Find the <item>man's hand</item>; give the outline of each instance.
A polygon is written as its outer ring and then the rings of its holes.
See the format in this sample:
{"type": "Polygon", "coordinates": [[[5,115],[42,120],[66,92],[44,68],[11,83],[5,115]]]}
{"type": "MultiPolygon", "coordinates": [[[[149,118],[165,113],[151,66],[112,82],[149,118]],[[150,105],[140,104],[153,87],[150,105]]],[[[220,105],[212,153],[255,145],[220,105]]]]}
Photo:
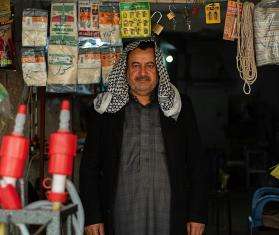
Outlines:
{"type": "Polygon", "coordinates": [[[192,222],[188,222],[187,225],[187,234],[190,235],[202,235],[204,233],[205,225],[201,223],[192,222]]]}
{"type": "Polygon", "coordinates": [[[86,227],[85,228],[85,234],[88,235],[105,235],[104,228],[104,224],[102,223],[98,223],[100,224],[96,224],[90,225],[86,227]]]}

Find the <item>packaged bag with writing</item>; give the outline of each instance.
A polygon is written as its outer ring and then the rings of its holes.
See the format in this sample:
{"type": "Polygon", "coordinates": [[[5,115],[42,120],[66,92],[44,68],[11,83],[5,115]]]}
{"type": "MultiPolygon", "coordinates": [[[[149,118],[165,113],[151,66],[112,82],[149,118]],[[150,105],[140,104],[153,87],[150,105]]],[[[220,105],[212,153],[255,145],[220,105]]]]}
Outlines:
{"type": "Polygon", "coordinates": [[[22,58],[21,56],[22,66],[23,78],[25,82],[28,86],[46,86],[47,77],[46,64],[45,56],[45,52],[43,49],[37,48],[23,48],[22,51],[22,58]]]}
{"type": "Polygon", "coordinates": [[[118,47],[103,47],[101,50],[101,54],[102,72],[102,81],[104,85],[106,85],[108,81],[107,79],[109,74],[113,67],[113,66],[118,60],[121,54],[122,48],[121,46],[116,46],[118,47]]]}
{"type": "Polygon", "coordinates": [[[10,0],[1,0],[0,3],[0,25],[2,25],[7,24],[12,22],[11,17],[11,9],[10,4],[11,6],[10,0]]]}
{"type": "Polygon", "coordinates": [[[55,3],[57,2],[51,4],[51,12],[50,35],[50,44],[76,46],[77,44],[78,33],[77,30],[77,19],[76,4],[75,2],[71,3],[72,2],[66,3],[55,3]]]}
{"type": "Polygon", "coordinates": [[[274,64],[279,65],[279,43],[278,45],[279,39],[279,2],[276,0],[263,0],[255,6],[254,13],[254,34],[255,42],[256,60],[257,66],[261,66],[270,64],[274,64]]]}
{"type": "Polygon", "coordinates": [[[48,50],[48,75],[47,84],[50,84],[73,85],[77,83],[77,63],[78,51],[77,46],[57,45],[49,45],[48,50]]]}
{"type": "Polygon", "coordinates": [[[9,11],[3,11],[2,13],[0,9],[0,25],[2,25],[7,24],[12,22],[11,17],[11,12],[9,11]]]}
{"type": "Polygon", "coordinates": [[[79,45],[78,66],[78,84],[96,84],[100,82],[101,76],[101,59],[100,48],[95,46],[92,44],[90,42],[87,38],[83,38],[82,40],[81,38],[79,45]]]}
{"type": "Polygon", "coordinates": [[[79,36],[100,37],[99,26],[99,4],[97,3],[93,3],[89,0],[78,1],[78,30],[79,36]]]}
{"type": "Polygon", "coordinates": [[[151,30],[150,9],[150,4],[147,2],[121,2],[120,5],[121,27],[121,34],[123,38],[135,38],[150,37],[151,35],[151,30]]]}
{"type": "Polygon", "coordinates": [[[3,67],[8,67],[12,65],[13,63],[13,59],[15,55],[15,50],[14,45],[12,39],[12,37],[11,24],[5,24],[1,26],[0,27],[0,68],[3,67]]]}
{"type": "Polygon", "coordinates": [[[11,5],[10,0],[1,0],[0,5],[0,9],[1,13],[3,11],[10,11],[10,3],[11,5]]]}
{"type": "Polygon", "coordinates": [[[101,40],[105,43],[112,45],[116,45],[117,46],[122,44],[122,41],[120,33],[120,21],[119,8],[118,3],[106,3],[104,6],[104,4],[99,6],[99,25],[101,40]]]}
{"type": "Polygon", "coordinates": [[[47,38],[48,18],[48,13],[46,10],[34,9],[28,8],[30,9],[26,9],[23,11],[22,24],[22,46],[29,47],[27,46],[33,47],[31,46],[38,47],[42,47],[46,46],[47,42],[47,38]]]}

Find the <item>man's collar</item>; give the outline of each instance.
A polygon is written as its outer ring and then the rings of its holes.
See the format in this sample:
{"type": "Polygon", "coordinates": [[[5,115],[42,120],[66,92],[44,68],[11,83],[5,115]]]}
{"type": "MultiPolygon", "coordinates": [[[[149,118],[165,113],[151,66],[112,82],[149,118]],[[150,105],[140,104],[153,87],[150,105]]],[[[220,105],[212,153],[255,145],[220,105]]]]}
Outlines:
{"type": "MultiPolygon", "coordinates": [[[[150,103],[147,104],[147,106],[149,105],[158,103],[157,96],[155,91],[153,91],[150,97],[150,103]]],[[[135,95],[131,94],[131,92],[129,92],[129,96],[131,100],[139,104],[140,104],[139,100],[138,99],[135,95]]]]}

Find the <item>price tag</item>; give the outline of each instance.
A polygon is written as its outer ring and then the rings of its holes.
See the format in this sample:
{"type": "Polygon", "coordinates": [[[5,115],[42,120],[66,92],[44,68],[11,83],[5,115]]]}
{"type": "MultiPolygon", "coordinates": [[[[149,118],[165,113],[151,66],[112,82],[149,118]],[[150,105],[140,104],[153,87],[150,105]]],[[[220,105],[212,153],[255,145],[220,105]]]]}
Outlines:
{"type": "Polygon", "coordinates": [[[121,2],[120,5],[121,30],[122,39],[123,38],[137,38],[148,37],[152,34],[151,33],[150,7],[149,2],[121,2]]]}

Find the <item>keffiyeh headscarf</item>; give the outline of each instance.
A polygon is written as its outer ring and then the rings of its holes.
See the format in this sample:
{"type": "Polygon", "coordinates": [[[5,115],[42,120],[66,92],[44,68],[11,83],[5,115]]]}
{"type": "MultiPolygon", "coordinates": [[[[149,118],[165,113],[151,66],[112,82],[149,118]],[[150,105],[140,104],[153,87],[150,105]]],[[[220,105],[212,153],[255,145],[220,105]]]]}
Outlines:
{"type": "Polygon", "coordinates": [[[127,72],[127,57],[129,52],[137,48],[141,42],[146,41],[150,41],[154,42],[155,47],[155,51],[156,63],[158,75],[158,100],[160,107],[163,112],[165,116],[174,118],[175,120],[178,118],[181,108],[181,100],[180,95],[176,87],[172,84],[170,82],[169,76],[165,67],[163,63],[163,58],[162,53],[160,49],[157,45],[154,40],[150,39],[151,40],[144,40],[133,42],[127,45],[123,51],[118,62],[114,66],[112,70],[108,76],[108,84],[107,91],[99,94],[94,101],[94,107],[97,112],[101,114],[105,112],[110,113],[116,113],[126,105],[129,101],[129,83],[128,85],[126,70],[127,72]]]}

